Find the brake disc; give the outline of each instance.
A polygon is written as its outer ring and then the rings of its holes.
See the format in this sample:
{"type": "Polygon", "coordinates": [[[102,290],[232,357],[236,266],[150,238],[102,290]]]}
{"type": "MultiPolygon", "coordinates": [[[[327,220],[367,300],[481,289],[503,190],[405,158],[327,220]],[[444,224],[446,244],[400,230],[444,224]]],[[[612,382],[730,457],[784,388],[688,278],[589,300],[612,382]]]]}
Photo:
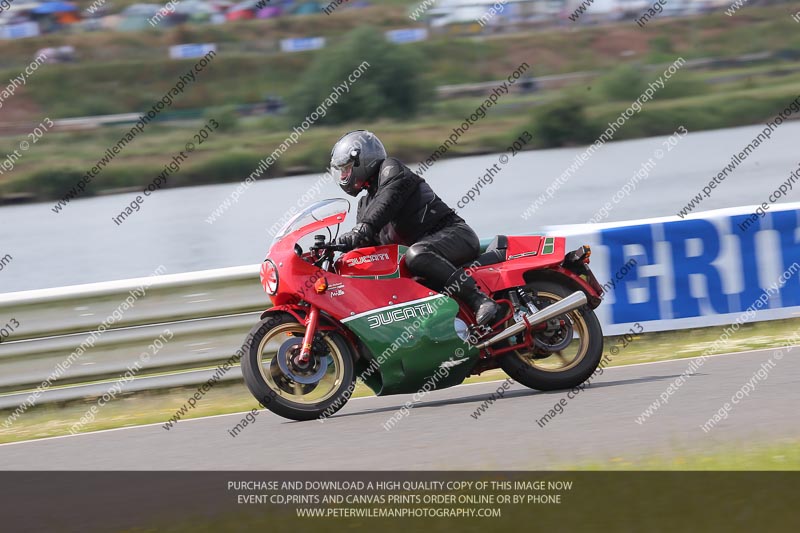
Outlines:
{"type": "Polygon", "coordinates": [[[536,335],[534,339],[535,346],[549,352],[557,352],[566,349],[573,340],[573,327],[571,321],[565,316],[563,321],[564,325],[559,323],[563,320],[557,317],[548,322],[548,329],[543,332],[536,335]],[[558,326],[554,325],[557,329],[551,333],[549,329],[549,325],[554,322],[558,322],[558,326]]]}
{"type": "Polygon", "coordinates": [[[279,389],[291,395],[304,395],[308,394],[317,388],[318,383],[312,384],[300,384],[292,380],[281,371],[276,358],[273,358],[270,363],[270,373],[275,383],[279,389]]]}
{"type": "MultiPolygon", "coordinates": [[[[573,327],[572,322],[567,315],[563,315],[550,319],[547,323],[547,328],[543,331],[537,333],[534,338],[534,346],[540,350],[539,358],[546,357],[553,353],[566,349],[573,340],[573,327]]],[[[546,301],[539,298],[535,298],[534,303],[540,310],[553,303],[553,301],[546,301]]]]}
{"type": "Polygon", "coordinates": [[[329,357],[325,356],[314,356],[310,357],[308,363],[302,365],[296,360],[302,346],[303,339],[299,337],[295,337],[286,340],[280,347],[275,357],[282,373],[288,378],[297,383],[309,385],[318,383],[324,376],[327,371],[329,363],[329,357]]]}

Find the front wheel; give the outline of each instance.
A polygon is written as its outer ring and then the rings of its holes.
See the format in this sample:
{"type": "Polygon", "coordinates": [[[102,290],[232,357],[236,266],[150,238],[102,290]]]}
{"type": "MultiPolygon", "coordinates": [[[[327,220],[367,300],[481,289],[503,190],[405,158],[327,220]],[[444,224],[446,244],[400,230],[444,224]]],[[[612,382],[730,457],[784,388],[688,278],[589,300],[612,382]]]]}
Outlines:
{"type": "MultiPolygon", "coordinates": [[[[545,330],[534,332],[535,346],[531,350],[511,352],[501,357],[499,361],[504,371],[515,380],[530,388],[545,391],[572,388],[582,383],[592,375],[599,365],[602,358],[603,340],[601,326],[594,312],[585,305],[577,309],[549,321],[545,330]]],[[[547,281],[534,281],[525,286],[524,290],[529,296],[537,308],[541,309],[566,297],[573,291],[561,284],[547,281]]]]}
{"type": "Polygon", "coordinates": [[[312,356],[308,363],[302,365],[298,359],[306,327],[289,314],[274,314],[267,317],[252,329],[243,347],[242,372],[248,389],[263,406],[278,415],[294,420],[302,421],[328,417],[343,407],[347,402],[355,386],[354,356],[348,342],[337,332],[326,331],[317,333],[313,343],[312,356]]]}

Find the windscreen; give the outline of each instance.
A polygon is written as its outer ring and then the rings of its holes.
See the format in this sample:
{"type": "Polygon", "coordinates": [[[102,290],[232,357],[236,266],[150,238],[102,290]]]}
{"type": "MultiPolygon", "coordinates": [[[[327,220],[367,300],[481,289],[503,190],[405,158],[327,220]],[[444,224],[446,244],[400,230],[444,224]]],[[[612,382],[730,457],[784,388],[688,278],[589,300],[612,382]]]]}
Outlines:
{"type": "Polygon", "coordinates": [[[273,244],[277,243],[287,235],[307,225],[339,213],[345,213],[349,212],[350,204],[346,199],[327,199],[308,206],[288,220],[274,238],[273,244]]]}

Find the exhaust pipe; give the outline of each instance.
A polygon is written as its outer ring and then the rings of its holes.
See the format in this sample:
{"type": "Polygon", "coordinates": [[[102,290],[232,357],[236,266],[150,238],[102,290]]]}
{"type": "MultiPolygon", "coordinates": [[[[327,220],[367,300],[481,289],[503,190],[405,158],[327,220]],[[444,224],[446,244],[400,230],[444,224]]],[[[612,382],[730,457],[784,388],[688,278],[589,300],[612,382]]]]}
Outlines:
{"type": "Polygon", "coordinates": [[[526,315],[528,326],[524,321],[516,323],[489,339],[475,346],[482,350],[496,343],[522,332],[529,326],[533,326],[579,308],[587,303],[587,296],[581,291],[576,291],[563,299],[544,308],[534,313],[526,315]]]}

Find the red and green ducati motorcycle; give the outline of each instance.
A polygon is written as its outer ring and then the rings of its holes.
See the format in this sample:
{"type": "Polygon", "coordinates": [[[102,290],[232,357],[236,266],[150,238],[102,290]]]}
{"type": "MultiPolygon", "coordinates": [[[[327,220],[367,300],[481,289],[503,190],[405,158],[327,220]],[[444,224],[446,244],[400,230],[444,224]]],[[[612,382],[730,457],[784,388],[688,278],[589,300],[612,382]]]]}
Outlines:
{"type": "Polygon", "coordinates": [[[588,266],[591,251],[585,246],[566,254],[564,237],[497,236],[478,259],[464,267],[481,289],[502,305],[494,324],[478,326],[470,307],[450,297],[447,289],[442,293],[432,291],[407,271],[404,259],[405,247],[397,245],[366,247],[347,252],[334,242],[351,206],[346,199],[321,200],[294,216],[278,233],[261,268],[261,282],[273,303],[249,334],[243,347],[242,370],[249,390],[263,406],[284,417],[296,420],[324,419],[343,407],[352,394],[358,378],[377,395],[412,393],[450,387],[462,383],[466,377],[499,367],[518,382],[537,390],[570,389],[590,377],[601,361],[603,333],[593,309],[601,303],[601,288],[588,266]]]}

